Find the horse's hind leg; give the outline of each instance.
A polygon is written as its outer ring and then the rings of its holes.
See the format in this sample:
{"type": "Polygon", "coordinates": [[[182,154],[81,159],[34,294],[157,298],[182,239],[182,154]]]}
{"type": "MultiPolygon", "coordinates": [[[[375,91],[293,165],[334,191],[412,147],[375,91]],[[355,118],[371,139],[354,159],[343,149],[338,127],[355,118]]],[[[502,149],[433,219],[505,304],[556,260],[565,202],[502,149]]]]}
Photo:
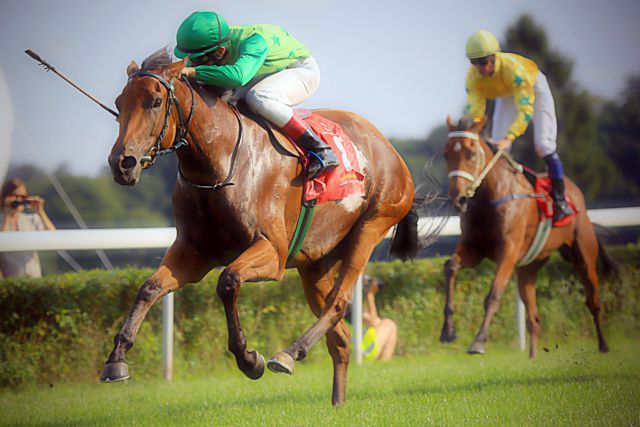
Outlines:
{"type": "Polygon", "coordinates": [[[530,337],[530,350],[529,355],[532,359],[536,357],[540,331],[540,320],[537,305],[535,282],[538,270],[543,266],[547,259],[539,261],[536,261],[529,265],[517,269],[517,279],[520,295],[526,308],[527,318],[527,327],[530,337]]]}
{"type": "Polygon", "coordinates": [[[279,280],[284,272],[284,266],[280,261],[278,253],[270,241],[263,239],[258,239],[223,271],[218,281],[217,292],[223,303],[227,322],[229,337],[228,345],[230,350],[234,355],[239,368],[248,378],[257,379],[263,375],[265,367],[264,358],[256,351],[247,351],[246,339],[242,330],[237,309],[237,300],[242,282],[262,280],[279,280]]]}
{"type": "MultiPolygon", "coordinates": [[[[333,260],[324,259],[309,266],[298,268],[303,282],[306,299],[312,311],[316,317],[320,317],[326,303],[326,298],[333,286],[340,263],[333,260]]],[[[350,357],[349,350],[350,330],[342,319],[335,327],[327,333],[327,347],[332,359],[334,370],[332,400],[333,405],[342,404],[346,398],[346,387],[347,373],[350,357]]]]}
{"type": "Polygon", "coordinates": [[[269,362],[269,368],[277,372],[292,372],[295,361],[304,359],[309,349],[323,336],[334,327],[343,318],[347,305],[350,301],[353,286],[369,259],[374,248],[382,239],[390,227],[394,225],[395,219],[386,216],[372,219],[362,219],[352,230],[348,241],[344,242],[345,246],[340,252],[344,256],[339,276],[326,299],[326,304],[318,320],[297,340],[288,348],[276,354],[269,362]],[[279,365],[286,366],[286,370],[278,369],[279,365]]]}
{"type": "Polygon", "coordinates": [[[608,352],[609,349],[603,334],[601,323],[599,293],[599,279],[596,266],[598,253],[598,245],[597,238],[591,224],[586,224],[578,219],[580,221],[577,225],[576,238],[573,245],[573,264],[584,287],[586,295],[586,304],[592,314],[598,338],[599,348],[600,352],[608,352]]]}
{"type": "Polygon", "coordinates": [[[168,250],[158,270],[143,284],[139,290],[132,308],[124,325],[114,338],[114,347],[105,364],[100,380],[106,382],[123,380],[129,377],[127,364],[125,360],[125,354],[133,345],[135,337],[147,313],[156,301],[168,293],[174,291],[186,283],[196,282],[202,278],[210,269],[207,263],[194,251],[186,244],[176,241],[168,250]]]}

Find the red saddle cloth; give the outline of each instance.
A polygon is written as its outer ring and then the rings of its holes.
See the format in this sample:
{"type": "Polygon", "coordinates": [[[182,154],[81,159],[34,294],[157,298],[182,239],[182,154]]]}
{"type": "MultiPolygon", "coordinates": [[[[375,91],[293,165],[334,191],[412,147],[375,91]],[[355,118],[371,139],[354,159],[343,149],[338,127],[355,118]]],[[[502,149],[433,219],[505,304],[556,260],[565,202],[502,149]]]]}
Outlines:
{"type": "MultiPolygon", "coordinates": [[[[541,220],[548,218],[553,218],[554,212],[554,205],[551,190],[552,187],[550,178],[547,176],[543,176],[537,175],[536,177],[535,192],[545,196],[536,198],[540,212],[541,212],[542,216],[541,220]]],[[[565,192],[565,197],[570,207],[572,208],[574,213],[558,221],[553,223],[553,227],[561,227],[573,221],[576,215],[577,210],[573,202],[565,192]]]]}
{"type": "MultiPolygon", "coordinates": [[[[305,182],[304,201],[308,202],[314,200],[319,203],[343,199],[349,196],[365,196],[363,168],[358,158],[354,144],[338,124],[308,110],[296,110],[295,114],[301,117],[333,150],[340,163],[336,168],[326,171],[319,176],[305,182]]],[[[305,169],[309,161],[308,156],[300,150],[305,169]]]]}

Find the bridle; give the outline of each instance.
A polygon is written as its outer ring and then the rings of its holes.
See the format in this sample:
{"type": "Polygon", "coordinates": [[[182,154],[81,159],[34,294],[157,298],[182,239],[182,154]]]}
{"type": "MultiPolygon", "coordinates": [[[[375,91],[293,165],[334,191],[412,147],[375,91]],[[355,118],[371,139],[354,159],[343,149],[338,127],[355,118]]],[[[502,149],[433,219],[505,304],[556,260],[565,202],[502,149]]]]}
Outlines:
{"type": "MultiPolygon", "coordinates": [[[[194,91],[189,81],[186,77],[182,77],[190,90],[192,100],[189,115],[186,121],[183,121],[182,112],[178,98],[176,97],[174,87],[172,81],[168,81],[161,76],[157,74],[145,71],[137,71],[130,76],[129,80],[136,77],[152,77],[159,81],[168,91],[167,106],[162,129],[155,144],[148,153],[140,158],[143,168],[148,168],[154,163],[157,156],[163,156],[172,153],[182,147],[190,145],[186,139],[191,121],[193,117],[196,105],[196,99],[194,91]],[[174,140],[169,148],[162,149],[161,145],[167,130],[172,107],[175,102],[178,118],[178,127],[174,140]]],[[[229,104],[237,119],[239,128],[236,143],[232,155],[230,168],[227,176],[222,182],[212,185],[203,185],[192,183],[188,181],[178,166],[178,176],[188,185],[195,188],[207,190],[215,190],[235,184],[231,181],[235,174],[238,155],[242,140],[243,132],[243,126],[240,114],[234,105],[229,104]]]]}
{"type": "Polygon", "coordinates": [[[523,173],[522,165],[515,161],[507,151],[503,150],[499,150],[487,164],[486,161],[486,155],[479,141],[479,136],[477,133],[466,131],[452,131],[448,133],[448,138],[467,138],[477,142],[476,149],[481,159],[480,174],[474,175],[466,171],[457,169],[448,173],[448,178],[456,177],[460,177],[471,181],[471,185],[466,189],[465,196],[470,199],[474,196],[477,189],[481,184],[483,180],[501,156],[504,156],[509,162],[518,172],[523,173]]]}
{"type": "Polygon", "coordinates": [[[182,110],[178,98],[176,97],[174,87],[172,81],[168,81],[160,75],[145,71],[137,71],[130,76],[129,80],[138,77],[152,77],[159,81],[168,91],[166,111],[162,129],[154,145],[147,154],[141,157],[140,161],[144,168],[148,168],[154,163],[157,156],[163,156],[172,153],[182,147],[190,145],[186,139],[196,106],[196,100],[194,90],[186,77],[183,78],[190,90],[192,101],[189,115],[185,123],[183,119],[182,110]],[[162,149],[161,145],[167,130],[173,104],[175,104],[178,117],[178,127],[174,140],[169,148],[162,149]]]}

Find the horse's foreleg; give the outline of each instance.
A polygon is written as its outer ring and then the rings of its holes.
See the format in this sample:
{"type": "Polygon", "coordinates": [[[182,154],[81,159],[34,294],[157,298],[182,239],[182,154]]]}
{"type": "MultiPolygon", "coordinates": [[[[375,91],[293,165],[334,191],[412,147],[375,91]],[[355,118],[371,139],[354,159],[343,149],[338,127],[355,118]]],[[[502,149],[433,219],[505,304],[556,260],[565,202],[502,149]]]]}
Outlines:
{"type": "Polygon", "coordinates": [[[538,312],[535,284],[536,277],[538,271],[546,261],[545,259],[517,269],[517,277],[519,292],[526,309],[527,317],[526,323],[530,338],[530,349],[529,355],[532,360],[537,356],[537,347],[539,339],[540,329],[540,320],[538,312]]]}
{"type": "Polygon", "coordinates": [[[454,312],[453,303],[453,298],[457,273],[460,268],[468,268],[476,265],[481,261],[482,257],[472,246],[464,243],[461,239],[456,246],[454,253],[444,266],[445,283],[444,284],[445,297],[444,320],[440,338],[440,342],[453,342],[457,339],[455,327],[453,323],[453,316],[454,312]]]}
{"type": "Polygon", "coordinates": [[[318,320],[297,340],[288,348],[275,355],[269,362],[269,368],[276,372],[292,373],[295,361],[304,359],[310,348],[343,318],[347,305],[351,300],[353,286],[367,263],[375,246],[380,242],[388,229],[395,223],[390,217],[379,217],[372,220],[362,222],[353,229],[342,264],[340,274],[326,300],[326,304],[318,320]]]}
{"type": "Polygon", "coordinates": [[[445,262],[444,269],[445,281],[444,285],[445,295],[444,322],[439,341],[443,343],[455,341],[457,337],[452,317],[454,312],[453,307],[453,296],[457,271],[460,267],[460,257],[456,251],[450,259],[445,262]]]}
{"type": "Polygon", "coordinates": [[[129,377],[127,365],[125,359],[125,354],[133,345],[135,337],[147,313],[156,301],[168,293],[174,291],[184,284],[200,280],[209,269],[207,264],[192,250],[185,244],[176,241],[169,249],[157,271],[143,284],[139,290],[132,308],[122,329],[114,336],[114,347],[107,360],[100,379],[104,382],[124,380],[129,377]]]}
{"type": "Polygon", "coordinates": [[[257,379],[263,375],[265,367],[264,358],[256,351],[247,351],[246,340],[242,330],[237,310],[237,300],[242,282],[260,280],[278,280],[283,276],[284,266],[279,261],[279,256],[272,243],[264,239],[259,239],[224,270],[219,279],[217,287],[217,292],[223,303],[227,322],[229,337],[228,345],[230,350],[234,355],[239,368],[248,378],[257,379]]]}
{"type": "Polygon", "coordinates": [[[484,307],[485,312],[482,324],[480,330],[469,347],[466,353],[473,354],[485,354],[484,344],[487,340],[489,327],[492,319],[499,307],[501,298],[512,275],[517,261],[517,253],[515,245],[511,244],[507,244],[500,257],[498,257],[498,263],[491,289],[485,300],[484,307]]]}

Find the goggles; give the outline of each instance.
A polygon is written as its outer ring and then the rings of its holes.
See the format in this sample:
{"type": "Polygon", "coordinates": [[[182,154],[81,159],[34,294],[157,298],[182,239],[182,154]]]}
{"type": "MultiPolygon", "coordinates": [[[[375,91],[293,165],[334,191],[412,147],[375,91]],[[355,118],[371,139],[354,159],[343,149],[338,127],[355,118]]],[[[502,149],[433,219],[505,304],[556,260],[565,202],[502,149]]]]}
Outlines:
{"type": "Polygon", "coordinates": [[[491,61],[493,55],[489,55],[489,56],[482,57],[480,58],[476,58],[470,59],[471,64],[475,65],[479,65],[483,66],[487,64],[491,61]]]}

